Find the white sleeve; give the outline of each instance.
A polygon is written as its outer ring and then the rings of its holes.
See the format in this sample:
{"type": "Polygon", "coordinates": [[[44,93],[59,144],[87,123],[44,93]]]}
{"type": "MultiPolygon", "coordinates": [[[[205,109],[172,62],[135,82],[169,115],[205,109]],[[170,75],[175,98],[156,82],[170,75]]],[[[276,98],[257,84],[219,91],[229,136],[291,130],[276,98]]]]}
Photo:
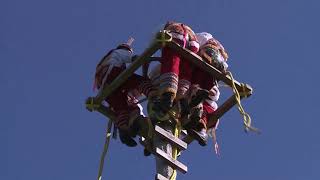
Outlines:
{"type": "Polygon", "coordinates": [[[115,59],[117,59],[118,62],[125,63],[131,63],[132,55],[132,53],[130,51],[122,49],[116,49],[118,50],[114,50],[114,52],[112,54],[115,59]]]}
{"type": "Polygon", "coordinates": [[[213,37],[210,33],[204,32],[200,32],[202,33],[196,33],[196,36],[199,43],[200,47],[205,44],[208,40],[213,38],[213,37]]]}
{"type": "Polygon", "coordinates": [[[215,93],[215,95],[213,96],[209,96],[211,100],[216,101],[218,101],[220,96],[220,92],[217,86],[216,85],[212,87],[210,91],[214,91],[215,93]]]}
{"type": "Polygon", "coordinates": [[[210,91],[213,91],[215,95],[213,96],[214,95],[209,95],[209,97],[210,98],[206,99],[206,101],[215,111],[218,107],[218,104],[216,103],[218,100],[220,96],[220,92],[217,86],[213,86],[210,91]]]}

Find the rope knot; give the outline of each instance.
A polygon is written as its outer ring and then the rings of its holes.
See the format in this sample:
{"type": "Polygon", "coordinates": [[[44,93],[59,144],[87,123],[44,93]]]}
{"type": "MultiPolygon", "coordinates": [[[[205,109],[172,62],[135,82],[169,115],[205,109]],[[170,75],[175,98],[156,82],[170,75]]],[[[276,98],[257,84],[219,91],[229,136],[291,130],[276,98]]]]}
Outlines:
{"type": "Polygon", "coordinates": [[[100,104],[98,104],[95,102],[95,98],[93,97],[89,97],[86,101],[86,109],[91,112],[97,110],[100,106],[100,104]]]}
{"type": "Polygon", "coordinates": [[[160,31],[160,38],[158,37],[157,36],[156,41],[160,42],[162,47],[165,47],[166,43],[167,42],[168,42],[172,41],[172,37],[168,32],[167,30],[164,30],[160,31]],[[166,34],[167,36],[169,38],[166,38],[166,34]]]}

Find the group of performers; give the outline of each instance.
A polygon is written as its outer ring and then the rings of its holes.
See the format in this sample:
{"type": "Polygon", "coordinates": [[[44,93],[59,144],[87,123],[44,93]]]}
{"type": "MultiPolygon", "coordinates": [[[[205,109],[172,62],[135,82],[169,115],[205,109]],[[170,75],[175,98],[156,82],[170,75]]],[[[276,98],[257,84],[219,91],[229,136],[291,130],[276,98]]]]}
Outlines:
{"type": "MultiPolygon", "coordinates": [[[[195,66],[170,47],[163,47],[161,54],[160,67],[149,74],[149,76],[143,76],[136,74],[132,74],[129,79],[110,95],[105,100],[116,115],[115,126],[118,128],[121,142],[131,147],[138,145],[134,138],[142,127],[141,126],[146,123],[147,119],[141,111],[141,106],[137,102],[138,96],[143,95],[150,101],[156,98],[158,103],[154,104],[152,110],[158,120],[166,116],[171,111],[174,106],[180,106],[179,117],[180,121],[186,122],[183,128],[187,130],[188,134],[198,141],[200,145],[205,146],[207,143],[208,131],[207,124],[210,115],[214,114],[218,107],[217,102],[219,98],[220,94],[218,87],[217,80],[208,73],[195,66]]],[[[164,28],[172,37],[172,41],[200,56],[202,60],[212,65],[222,72],[225,72],[228,67],[227,62],[228,56],[222,44],[209,33],[204,32],[200,33],[194,33],[192,29],[186,24],[175,22],[167,22],[164,28]]],[[[96,67],[95,80],[95,87],[100,91],[105,84],[109,84],[116,79],[118,75],[126,69],[126,63],[130,63],[134,61],[137,56],[133,54],[133,50],[131,46],[133,39],[129,39],[127,43],[121,44],[114,49],[110,50],[101,60],[96,67]]],[[[214,131],[218,125],[218,120],[213,128],[214,131]]]]}

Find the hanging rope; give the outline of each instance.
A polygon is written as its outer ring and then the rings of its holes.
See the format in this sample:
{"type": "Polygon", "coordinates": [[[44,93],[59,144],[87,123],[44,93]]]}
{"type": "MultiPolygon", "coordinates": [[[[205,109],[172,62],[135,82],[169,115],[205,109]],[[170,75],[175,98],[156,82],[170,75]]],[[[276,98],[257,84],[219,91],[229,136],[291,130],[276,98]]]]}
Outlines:
{"type": "Polygon", "coordinates": [[[109,120],[107,127],[107,131],[104,147],[102,154],[100,158],[100,162],[98,175],[97,179],[100,180],[102,179],[102,175],[104,164],[104,160],[107,153],[111,137],[111,132],[112,126],[113,124],[111,120],[109,120]]]}
{"type": "Polygon", "coordinates": [[[237,103],[238,109],[241,115],[243,116],[245,129],[246,132],[251,131],[258,133],[260,133],[260,130],[256,128],[251,126],[251,118],[249,114],[245,112],[245,111],[241,104],[241,96],[243,96],[247,97],[247,96],[249,92],[246,92],[245,89],[245,85],[242,83],[241,82],[242,91],[240,94],[239,92],[235,85],[234,79],[231,72],[229,71],[227,71],[227,73],[230,77],[232,81],[232,89],[236,99],[237,103]]]}

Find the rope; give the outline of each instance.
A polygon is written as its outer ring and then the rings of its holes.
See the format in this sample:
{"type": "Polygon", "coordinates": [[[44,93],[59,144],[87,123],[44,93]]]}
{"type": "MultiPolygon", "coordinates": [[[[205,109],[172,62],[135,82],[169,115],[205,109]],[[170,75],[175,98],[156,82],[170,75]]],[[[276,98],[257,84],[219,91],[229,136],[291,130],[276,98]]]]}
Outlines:
{"type": "Polygon", "coordinates": [[[87,100],[86,104],[86,108],[91,111],[94,111],[100,107],[100,105],[95,103],[94,100],[94,99],[95,98],[91,97],[87,100]]]}
{"type": "Polygon", "coordinates": [[[167,41],[168,42],[172,41],[172,36],[171,36],[167,39],[166,40],[166,36],[165,36],[168,31],[167,30],[163,30],[159,33],[161,33],[161,38],[160,39],[158,38],[157,37],[156,41],[160,42],[162,47],[164,47],[167,41]]]}
{"type": "Polygon", "coordinates": [[[245,112],[245,111],[242,105],[241,104],[241,96],[243,96],[247,97],[248,93],[248,92],[245,91],[245,85],[242,83],[241,82],[242,91],[240,94],[239,92],[235,85],[235,81],[233,77],[231,72],[229,71],[227,71],[227,73],[230,77],[232,81],[232,89],[236,99],[237,103],[238,109],[241,115],[243,116],[245,129],[246,132],[251,131],[258,133],[260,133],[260,130],[252,126],[251,125],[251,118],[249,114],[245,112]]]}
{"type": "Polygon", "coordinates": [[[102,175],[104,163],[104,160],[107,153],[110,141],[111,136],[111,132],[112,126],[113,124],[111,120],[109,120],[107,127],[107,131],[106,138],[103,151],[101,156],[100,159],[100,163],[99,167],[98,178],[96,179],[100,180],[102,179],[102,175]]]}
{"type": "MultiPolygon", "coordinates": [[[[179,137],[179,135],[181,131],[181,124],[182,123],[178,122],[177,123],[174,130],[174,135],[175,137],[179,137]]],[[[178,151],[177,147],[173,146],[172,151],[172,155],[173,159],[175,159],[176,160],[178,155],[178,151]]],[[[170,180],[176,180],[177,174],[177,172],[174,168],[172,176],[171,175],[170,180]]]]}

